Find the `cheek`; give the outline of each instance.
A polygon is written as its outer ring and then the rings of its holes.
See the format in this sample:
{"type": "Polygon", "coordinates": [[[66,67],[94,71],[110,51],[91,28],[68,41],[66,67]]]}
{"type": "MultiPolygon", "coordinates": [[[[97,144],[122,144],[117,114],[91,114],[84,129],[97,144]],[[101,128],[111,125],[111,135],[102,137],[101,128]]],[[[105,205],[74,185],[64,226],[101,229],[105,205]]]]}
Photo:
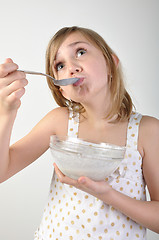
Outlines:
{"type": "Polygon", "coordinates": [[[105,61],[96,61],[95,65],[94,63],[94,68],[93,68],[96,73],[96,76],[102,79],[105,79],[106,81],[108,74],[108,72],[107,67],[105,61]]]}
{"type": "Polygon", "coordinates": [[[61,70],[57,72],[56,75],[56,79],[60,80],[61,79],[67,78],[67,74],[65,70],[61,70]]]}
{"type": "Polygon", "coordinates": [[[52,66],[52,71],[55,79],[57,79],[57,80],[62,78],[62,73],[63,71],[62,70],[58,71],[53,67],[52,66]]]}
{"type": "Polygon", "coordinates": [[[55,69],[54,68],[53,66],[52,68],[52,72],[55,79],[57,79],[57,74],[55,69]]]}
{"type": "Polygon", "coordinates": [[[60,87],[61,94],[67,99],[69,100],[70,98],[70,90],[69,86],[65,86],[67,87],[60,87]]]}

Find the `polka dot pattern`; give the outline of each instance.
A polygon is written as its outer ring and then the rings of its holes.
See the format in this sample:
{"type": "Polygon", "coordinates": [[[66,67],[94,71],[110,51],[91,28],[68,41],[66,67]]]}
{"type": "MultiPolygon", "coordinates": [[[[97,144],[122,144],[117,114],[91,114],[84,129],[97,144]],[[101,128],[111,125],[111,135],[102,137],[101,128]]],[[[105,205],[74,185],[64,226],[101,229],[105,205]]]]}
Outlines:
{"type": "Polygon", "coordinates": [[[79,115],[80,114],[76,113],[76,117],[73,117],[73,113],[71,110],[70,112],[68,124],[68,136],[71,137],[77,137],[78,135],[78,129],[79,123],[78,125],[79,119],[79,115]]]}
{"type": "MultiPolygon", "coordinates": [[[[84,192],[66,184],[62,184],[55,173],[52,178],[48,200],[45,207],[41,224],[35,233],[34,240],[56,240],[60,239],[71,240],[86,240],[90,239],[103,240],[107,239],[110,240],[121,240],[125,239],[134,240],[139,239],[146,240],[146,229],[138,224],[111,206],[107,205],[100,200],[84,192]]],[[[138,131],[141,115],[137,113],[133,113],[130,118],[127,131],[127,148],[124,159],[118,169],[110,176],[105,178],[105,179],[114,189],[135,199],[142,200],[146,200],[145,191],[145,184],[142,173],[142,159],[137,149],[138,131]]],[[[78,135],[78,120],[74,119],[72,113],[70,113],[68,128],[68,135],[74,137],[78,135]]]]}

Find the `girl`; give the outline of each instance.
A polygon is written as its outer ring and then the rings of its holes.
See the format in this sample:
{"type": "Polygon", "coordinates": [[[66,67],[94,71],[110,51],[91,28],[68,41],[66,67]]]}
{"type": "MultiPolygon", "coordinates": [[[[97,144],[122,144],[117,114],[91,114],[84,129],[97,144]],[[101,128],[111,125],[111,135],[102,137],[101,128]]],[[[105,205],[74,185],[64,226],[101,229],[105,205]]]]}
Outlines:
{"type": "Polygon", "coordinates": [[[42,221],[35,234],[35,240],[76,239],[83,240],[90,239],[122,239],[146,239],[146,227],[159,234],[159,177],[158,173],[159,165],[159,150],[158,146],[159,138],[159,123],[157,119],[139,114],[132,111],[132,101],[124,86],[119,59],[113,51],[97,33],[89,29],[74,27],[60,29],[49,43],[46,56],[46,72],[58,79],[76,77],[80,80],[75,84],[62,87],[57,87],[47,78],[49,86],[57,103],[60,107],[49,112],[32,130],[29,134],[9,148],[10,137],[14,121],[24,93],[27,82],[25,74],[17,71],[18,67],[11,59],[7,59],[4,64],[0,64],[0,114],[1,118],[0,133],[0,181],[3,182],[33,162],[49,148],[50,135],[78,137],[90,142],[104,142],[127,147],[125,156],[120,166],[112,175],[107,177],[104,181],[96,182],[82,175],[77,181],[65,176],[54,163],[55,173],[52,179],[48,201],[45,208],[42,221]],[[145,184],[149,190],[151,201],[147,202],[145,195],[145,184]]]}

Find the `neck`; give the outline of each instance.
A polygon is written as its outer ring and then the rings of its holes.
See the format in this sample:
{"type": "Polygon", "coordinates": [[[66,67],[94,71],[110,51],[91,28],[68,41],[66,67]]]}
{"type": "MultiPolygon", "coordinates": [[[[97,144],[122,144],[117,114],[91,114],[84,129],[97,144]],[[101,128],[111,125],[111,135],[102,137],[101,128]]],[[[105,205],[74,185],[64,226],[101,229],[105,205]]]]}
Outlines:
{"type": "Polygon", "coordinates": [[[85,109],[85,111],[83,115],[91,125],[98,126],[100,126],[103,122],[104,124],[109,123],[110,120],[106,119],[106,117],[108,114],[111,108],[111,106],[110,95],[103,98],[102,99],[102,95],[99,95],[101,96],[97,98],[99,99],[93,98],[92,101],[85,103],[82,104],[85,109]]]}

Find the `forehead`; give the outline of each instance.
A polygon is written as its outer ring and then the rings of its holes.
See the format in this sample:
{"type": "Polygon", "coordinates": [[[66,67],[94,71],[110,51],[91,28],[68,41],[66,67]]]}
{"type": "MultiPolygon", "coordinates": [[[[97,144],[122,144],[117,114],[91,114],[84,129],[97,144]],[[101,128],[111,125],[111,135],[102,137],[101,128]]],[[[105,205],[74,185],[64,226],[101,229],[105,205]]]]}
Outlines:
{"type": "Polygon", "coordinates": [[[76,44],[81,43],[90,45],[94,44],[90,41],[92,40],[90,40],[81,33],[79,32],[76,32],[72,33],[63,41],[58,50],[56,54],[56,57],[60,55],[66,47],[68,49],[76,45],[76,44]]]}

